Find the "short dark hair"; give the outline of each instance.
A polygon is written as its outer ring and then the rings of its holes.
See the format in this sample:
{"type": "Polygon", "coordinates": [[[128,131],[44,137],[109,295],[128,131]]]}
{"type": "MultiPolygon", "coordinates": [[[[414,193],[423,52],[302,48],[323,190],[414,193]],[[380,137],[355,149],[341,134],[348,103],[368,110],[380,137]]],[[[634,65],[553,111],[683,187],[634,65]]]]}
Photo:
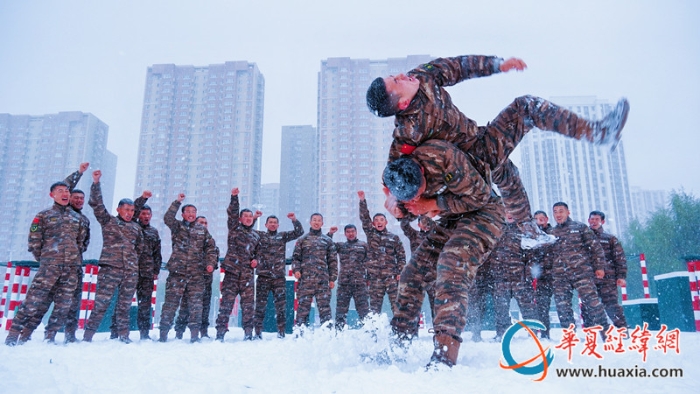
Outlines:
{"type": "Polygon", "coordinates": [[[252,210],[248,209],[249,208],[245,208],[240,210],[240,213],[241,217],[245,212],[251,212],[249,213],[253,214],[252,210]]]}
{"type": "Polygon", "coordinates": [[[373,220],[378,216],[384,217],[386,220],[386,216],[382,213],[376,213],[372,218],[373,220]]]}
{"type": "Polygon", "coordinates": [[[605,214],[601,211],[595,210],[589,213],[589,219],[590,217],[596,215],[594,216],[598,216],[602,219],[600,220],[605,220],[605,214]]]}
{"type": "Polygon", "coordinates": [[[128,198],[124,198],[120,200],[118,204],[118,208],[124,205],[134,205],[134,201],[128,198]]]}
{"type": "Polygon", "coordinates": [[[539,214],[544,215],[546,217],[548,217],[547,213],[545,211],[539,210],[535,212],[534,212],[533,216],[535,216],[539,214]]]}
{"type": "Polygon", "coordinates": [[[355,229],[356,231],[356,226],[353,224],[348,224],[344,227],[344,231],[347,231],[349,229],[355,229]]]}
{"type": "Polygon", "coordinates": [[[408,157],[404,156],[388,164],[383,171],[383,180],[384,184],[399,201],[408,201],[412,199],[416,196],[423,181],[423,176],[420,165],[414,160],[408,157]]]}
{"type": "Polygon", "coordinates": [[[74,194],[80,194],[85,195],[85,194],[82,190],[78,189],[74,189],[71,191],[71,195],[74,194]]]}
{"type": "Polygon", "coordinates": [[[266,225],[270,219],[276,219],[279,223],[279,220],[277,216],[273,215],[269,215],[266,219],[266,223],[265,221],[266,225]]]}
{"type": "Polygon", "coordinates": [[[150,206],[146,204],[144,204],[141,210],[142,211],[151,211],[152,213],[152,210],[150,206]]]}
{"type": "Polygon", "coordinates": [[[320,219],[323,219],[323,215],[317,212],[310,215],[310,221],[314,216],[318,216],[322,218],[320,219]]]}
{"type": "Polygon", "coordinates": [[[367,91],[366,98],[367,105],[371,112],[377,116],[384,117],[394,116],[398,111],[397,105],[397,101],[395,98],[388,94],[385,83],[383,78],[377,77],[370,85],[367,91]]]}
{"type": "Polygon", "coordinates": [[[559,201],[560,202],[556,202],[553,206],[553,208],[556,207],[561,206],[565,207],[568,211],[569,208],[567,204],[565,202],[559,201]]]}
{"type": "Polygon", "coordinates": [[[198,216],[195,218],[195,222],[200,219],[206,219],[206,217],[204,216],[198,216]]]}
{"type": "Polygon", "coordinates": [[[57,182],[56,182],[50,186],[50,192],[53,192],[55,188],[62,186],[63,186],[69,189],[70,191],[70,189],[69,185],[65,182],[61,181],[57,182]]]}
{"type": "Polygon", "coordinates": [[[183,206],[182,205],[181,212],[182,213],[184,213],[185,209],[189,207],[193,207],[196,211],[198,209],[192,204],[187,204],[183,206]]]}

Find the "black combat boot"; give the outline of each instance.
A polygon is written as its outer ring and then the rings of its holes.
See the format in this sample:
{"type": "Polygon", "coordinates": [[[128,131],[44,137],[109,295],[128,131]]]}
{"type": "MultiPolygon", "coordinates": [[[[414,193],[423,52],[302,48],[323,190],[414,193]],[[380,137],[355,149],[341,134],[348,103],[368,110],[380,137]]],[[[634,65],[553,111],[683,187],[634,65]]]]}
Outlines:
{"type": "Polygon", "coordinates": [[[182,339],[183,337],[184,331],[176,331],[176,334],[175,338],[178,339],[182,339]]]}
{"type": "Polygon", "coordinates": [[[426,368],[429,369],[434,368],[441,364],[451,367],[455,365],[461,344],[459,340],[448,334],[436,334],[434,337],[434,343],[435,349],[430,361],[426,368]]]}
{"type": "Polygon", "coordinates": [[[147,330],[140,330],[140,340],[150,340],[152,339],[149,334],[149,331],[147,330]]]}
{"type": "Polygon", "coordinates": [[[594,123],[593,132],[593,143],[599,145],[610,148],[611,151],[614,151],[621,138],[621,132],[625,125],[630,108],[629,103],[626,98],[621,98],[618,102],[613,110],[609,113],[601,120],[594,123]]]}
{"type": "Polygon", "coordinates": [[[217,341],[224,342],[224,338],[226,331],[217,331],[216,337],[215,340],[217,341]]]}
{"type": "Polygon", "coordinates": [[[191,328],[193,329],[190,329],[191,335],[190,343],[202,342],[201,341],[199,337],[199,329],[195,328],[191,328]]]}
{"type": "Polygon", "coordinates": [[[119,335],[117,331],[115,330],[111,330],[109,339],[113,340],[114,339],[118,339],[119,337],[119,335]]]}
{"type": "Polygon", "coordinates": [[[5,343],[8,346],[16,346],[18,343],[19,337],[21,332],[14,329],[11,329],[6,338],[5,343]]]}
{"type": "Polygon", "coordinates": [[[55,343],[55,339],[56,333],[55,331],[45,331],[44,336],[44,341],[48,343],[55,343]]]}
{"type": "Polygon", "coordinates": [[[170,330],[160,330],[159,342],[167,342],[168,336],[168,331],[170,330]]]}
{"type": "Polygon", "coordinates": [[[71,331],[66,330],[68,331],[65,331],[64,340],[65,343],[75,343],[78,341],[75,334],[75,331],[69,330],[71,331]]]}
{"type": "Polygon", "coordinates": [[[95,330],[86,329],[84,333],[83,340],[85,342],[92,342],[93,337],[95,333],[95,330]]]}

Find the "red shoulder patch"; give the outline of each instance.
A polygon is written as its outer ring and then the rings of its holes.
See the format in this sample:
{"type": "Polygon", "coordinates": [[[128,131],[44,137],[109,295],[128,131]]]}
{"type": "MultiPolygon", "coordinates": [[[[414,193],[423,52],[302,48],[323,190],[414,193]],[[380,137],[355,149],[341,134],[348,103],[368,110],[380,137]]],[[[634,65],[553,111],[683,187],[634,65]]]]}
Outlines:
{"type": "Polygon", "coordinates": [[[401,151],[402,154],[408,155],[412,153],[416,148],[416,146],[414,146],[407,144],[403,144],[400,151],[401,151]]]}
{"type": "Polygon", "coordinates": [[[32,222],[33,224],[37,224],[40,223],[40,219],[37,217],[35,217],[32,222]]]}

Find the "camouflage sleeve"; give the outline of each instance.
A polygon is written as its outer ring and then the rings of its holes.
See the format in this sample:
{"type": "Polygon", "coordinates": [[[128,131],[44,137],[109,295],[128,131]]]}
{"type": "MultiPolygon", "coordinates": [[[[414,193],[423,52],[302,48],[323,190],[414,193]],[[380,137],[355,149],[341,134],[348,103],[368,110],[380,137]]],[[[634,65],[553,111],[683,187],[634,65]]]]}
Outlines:
{"type": "Polygon", "coordinates": [[[302,253],[304,238],[297,240],[292,256],[292,271],[296,274],[297,272],[301,272],[302,253]]]}
{"type": "Polygon", "coordinates": [[[299,220],[295,220],[293,221],[292,221],[294,228],[292,231],[283,232],[282,235],[283,238],[285,243],[293,240],[298,238],[304,234],[304,230],[302,225],[300,221],[299,220]]]}
{"type": "Polygon", "coordinates": [[[143,197],[144,196],[140,196],[134,200],[134,213],[133,217],[134,219],[138,219],[141,211],[146,204],[146,203],[148,199],[143,197]]]}
{"type": "Polygon", "coordinates": [[[328,244],[326,260],[328,264],[329,274],[329,282],[336,282],[338,278],[338,269],[337,250],[335,244],[331,240],[328,244]]]}
{"type": "Polygon", "coordinates": [[[162,263],[161,244],[161,240],[159,236],[154,243],[153,258],[154,263],[153,266],[154,272],[154,276],[157,276],[159,274],[162,263]]]}
{"type": "Polygon", "coordinates": [[[204,247],[205,261],[206,265],[215,268],[217,264],[217,247],[213,238],[207,230],[205,237],[204,247]]]}
{"type": "Polygon", "coordinates": [[[399,237],[395,235],[396,245],[396,253],[395,257],[397,262],[398,269],[400,274],[406,264],[406,257],[405,250],[404,246],[399,237]]]}
{"type": "Polygon", "coordinates": [[[133,223],[138,227],[139,227],[138,235],[136,239],[135,249],[138,256],[142,255],[146,250],[145,236],[139,225],[134,222],[131,223],[133,223]]]}
{"type": "Polygon", "coordinates": [[[176,216],[177,212],[181,205],[180,201],[175,200],[170,206],[166,212],[164,216],[164,223],[170,228],[171,232],[177,232],[177,221],[176,216]]]}
{"type": "Polygon", "coordinates": [[[364,199],[359,201],[359,214],[361,221],[363,230],[368,238],[369,240],[370,235],[374,230],[368,207],[366,199],[364,199]]]}
{"type": "Polygon", "coordinates": [[[467,79],[489,76],[500,71],[500,66],[504,59],[492,56],[470,55],[445,58],[439,58],[418,67],[414,72],[422,72],[432,75],[436,83],[440,86],[451,86],[467,79]]]}
{"type": "Polygon", "coordinates": [[[83,175],[79,171],[75,171],[69,175],[64,179],[64,181],[68,186],[70,191],[72,192],[76,187],[82,176],[83,175]]]}
{"type": "Polygon", "coordinates": [[[627,266],[626,257],[624,251],[620,242],[616,237],[611,237],[611,244],[613,251],[613,267],[615,271],[615,279],[626,279],[627,271],[627,266]]]}
{"type": "Polygon", "coordinates": [[[77,244],[80,248],[80,252],[83,253],[87,250],[87,246],[89,242],[89,226],[86,226],[84,222],[81,220],[78,222],[80,223],[78,235],[76,239],[77,244]]]}
{"type": "Polygon", "coordinates": [[[90,239],[90,223],[88,219],[86,219],[84,225],[85,223],[85,236],[82,245],[81,249],[81,253],[85,253],[87,250],[89,245],[90,239]]]}
{"type": "Polygon", "coordinates": [[[596,271],[605,269],[606,262],[605,257],[604,251],[600,243],[591,229],[587,226],[582,226],[582,235],[584,246],[590,251],[590,255],[593,260],[593,266],[596,271]]]}
{"type": "Polygon", "coordinates": [[[400,227],[403,232],[403,233],[408,239],[411,244],[415,243],[418,237],[418,231],[414,229],[411,225],[411,221],[407,218],[404,218],[400,219],[400,227]]]}
{"type": "Polygon", "coordinates": [[[39,261],[41,256],[41,252],[43,245],[43,215],[40,213],[34,218],[30,227],[28,239],[28,250],[34,257],[36,261],[39,261]]]}
{"type": "Polygon", "coordinates": [[[101,186],[99,182],[97,183],[92,183],[91,188],[89,200],[88,204],[93,208],[95,217],[100,224],[104,225],[108,223],[111,217],[109,213],[104,205],[102,195],[101,186]]]}
{"type": "Polygon", "coordinates": [[[239,200],[237,195],[233,196],[232,194],[231,198],[230,203],[227,209],[228,218],[227,222],[229,231],[234,230],[236,226],[237,226],[239,222],[240,210],[239,200]]]}

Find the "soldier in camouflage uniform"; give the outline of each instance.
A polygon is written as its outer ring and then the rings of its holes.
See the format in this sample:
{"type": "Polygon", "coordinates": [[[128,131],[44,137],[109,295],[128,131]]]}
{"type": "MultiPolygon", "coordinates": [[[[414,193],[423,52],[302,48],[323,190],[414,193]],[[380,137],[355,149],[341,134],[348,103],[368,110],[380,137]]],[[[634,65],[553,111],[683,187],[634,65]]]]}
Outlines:
{"type": "MultiPolygon", "coordinates": [[[[618,328],[627,327],[626,319],[622,308],[618,302],[618,286],[626,286],[626,277],[627,271],[626,258],[622,247],[619,241],[614,235],[604,232],[603,225],[605,222],[605,214],[600,211],[592,211],[589,215],[588,223],[590,227],[604,251],[606,263],[604,270],[606,275],[602,279],[596,278],[595,282],[598,294],[607,314],[614,326],[618,328]]],[[[582,306],[582,317],[585,325],[589,319],[587,306],[582,306]]]]}
{"type": "MultiPolygon", "coordinates": [[[[209,338],[208,331],[212,297],[213,272],[206,271],[203,273],[204,285],[204,292],[202,298],[202,321],[200,331],[201,338],[209,338]]],[[[181,301],[180,306],[174,328],[176,333],[176,338],[181,340],[189,320],[189,312],[188,299],[184,296],[181,301]]],[[[194,221],[208,229],[208,220],[203,216],[197,216],[194,221]]],[[[215,271],[217,268],[220,252],[218,246],[216,246],[216,259],[217,265],[213,266],[215,271]]],[[[210,242],[215,243],[213,239],[210,242]]]]}
{"type": "MultiPolygon", "coordinates": [[[[409,240],[410,247],[412,254],[417,249],[421,242],[425,239],[429,232],[435,225],[434,221],[428,216],[421,215],[418,219],[417,223],[418,223],[419,230],[417,230],[412,227],[408,218],[402,218],[400,221],[400,226],[404,234],[409,240]]],[[[435,295],[434,286],[434,282],[425,284],[425,290],[428,297],[431,315],[433,319],[435,315],[434,302],[435,295]]]]}
{"type": "Polygon", "coordinates": [[[435,350],[430,364],[441,363],[455,365],[461,341],[461,333],[466,323],[467,293],[479,267],[491,251],[502,234],[505,212],[500,199],[493,191],[483,168],[476,167],[474,159],[448,142],[437,140],[427,140],[410,155],[391,162],[384,171],[387,199],[385,206],[392,215],[399,218],[414,215],[441,215],[435,228],[419,246],[402,272],[399,286],[398,309],[392,320],[392,327],[400,339],[410,339],[417,323],[418,315],[423,299],[424,283],[435,281],[436,297],[435,303],[436,315],[433,321],[435,350]]]}
{"type": "MultiPolygon", "coordinates": [[[[338,287],[336,295],[336,316],[335,321],[337,330],[343,330],[346,324],[346,319],[351,298],[355,300],[355,305],[358,316],[361,323],[369,312],[369,295],[366,283],[366,270],[365,265],[369,251],[367,243],[357,239],[357,229],[353,224],[349,224],[344,227],[344,232],[347,242],[336,242],[335,245],[339,260],[338,287]]],[[[337,227],[333,226],[330,230],[328,236],[332,238],[333,234],[337,231],[337,227]]]]}
{"type": "Polygon", "coordinates": [[[266,231],[257,231],[261,238],[260,255],[257,268],[257,275],[255,315],[255,331],[257,339],[262,339],[261,335],[269,292],[273,293],[277,322],[278,338],[284,338],[286,326],[286,291],[285,252],[287,243],[298,238],[304,234],[304,229],[294,213],[288,213],[287,216],[292,222],[294,229],[290,231],[278,232],[279,220],[276,216],[268,216],[265,223],[266,231]]]}
{"type": "Polygon", "coordinates": [[[486,308],[486,299],[489,294],[493,299],[494,289],[494,281],[491,269],[491,259],[486,259],[486,261],[479,267],[472,283],[468,291],[468,297],[467,324],[471,326],[472,337],[472,341],[477,342],[482,342],[481,332],[483,328],[483,315],[486,308]]]}
{"type": "MultiPolygon", "coordinates": [[[[82,295],[82,283],[83,273],[82,264],[83,258],[82,254],[86,251],[89,244],[90,236],[90,221],[82,212],[85,200],[85,196],[83,191],[75,188],[80,179],[89,166],[88,161],[80,164],[79,170],[70,174],[64,181],[68,186],[70,190],[70,206],[80,215],[82,224],[86,229],[86,236],[81,249],[80,262],[76,270],[77,281],[78,280],[69,311],[66,317],[65,324],[65,343],[72,343],[77,341],[75,335],[78,325],[78,317],[82,295]]],[[[48,326],[55,326],[58,321],[58,316],[53,311],[49,318],[48,326]]],[[[55,331],[45,331],[45,339],[53,343],[55,335],[55,331]]],[[[54,295],[52,290],[48,298],[53,301],[54,295]]]]}
{"type": "Polygon", "coordinates": [[[52,303],[48,293],[53,292],[54,311],[57,319],[46,327],[47,338],[51,339],[64,324],[72,301],[77,282],[76,272],[81,261],[81,255],[86,236],[86,229],[82,224],[80,216],[69,206],[70,196],[69,186],[63,182],[57,182],[50,187],[50,196],[54,201],[53,207],[39,212],[32,222],[28,239],[28,250],[41,265],[32,282],[25,299],[21,304],[5,341],[6,345],[13,346],[29,339],[52,303]]]}
{"type": "Polygon", "coordinates": [[[321,232],[323,224],[323,216],[317,212],[310,216],[310,231],[296,241],[292,259],[292,268],[295,277],[298,281],[297,292],[298,305],[295,326],[302,331],[305,324],[306,326],[311,307],[312,300],[315,296],[321,324],[324,324],[332,319],[332,314],[330,305],[331,293],[338,276],[337,252],[334,243],[331,238],[321,232]]]}
{"type": "Polygon", "coordinates": [[[584,322],[587,327],[599,325],[607,329],[607,320],[603,306],[599,299],[594,282],[594,278],[602,279],[604,277],[605,257],[603,250],[594,233],[585,224],[570,220],[568,206],[565,202],[558,202],[553,205],[554,217],[557,223],[552,232],[558,239],[551,247],[551,251],[548,257],[552,259],[552,272],[554,295],[559,319],[562,327],[568,327],[575,322],[572,305],[573,289],[577,290],[580,300],[589,309],[590,321],[584,322]]]}
{"type": "Polygon", "coordinates": [[[496,73],[525,69],[526,65],[522,60],[516,58],[504,59],[491,56],[472,56],[435,59],[404,74],[375,79],[367,91],[367,105],[374,114],[382,117],[395,116],[394,140],[390,148],[389,161],[395,160],[402,154],[410,154],[415,148],[428,139],[437,139],[451,142],[463,151],[474,156],[492,171],[493,182],[497,184],[506,206],[519,224],[527,222],[527,232],[536,231],[536,226],[532,224],[528,199],[515,165],[507,158],[520,140],[534,127],[548,131],[553,131],[579,140],[584,139],[599,145],[614,146],[618,141],[630,107],[625,99],[620,100],[614,110],[600,121],[589,121],[566,109],[538,97],[528,96],[519,97],[486,126],[480,126],[459,111],[444,88],[472,78],[489,76],[496,73]]]}
{"type": "Polygon", "coordinates": [[[500,340],[505,332],[511,326],[510,308],[511,298],[515,298],[519,306],[523,319],[536,319],[537,315],[534,303],[534,294],[531,275],[524,259],[517,227],[512,216],[508,212],[506,218],[507,223],[502,236],[488,258],[491,262],[491,268],[494,280],[494,305],[496,321],[496,340],[500,340]]]}
{"type": "Polygon", "coordinates": [[[380,315],[385,294],[386,292],[393,313],[396,313],[396,298],[398,290],[398,283],[401,272],[406,263],[405,250],[400,238],[386,229],[387,221],[384,214],[378,213],[370,220],[370,216],[364,191],[358,191],[359,203],[359,211],[362,227],[365,233],[369,250],[368,260],[365,265],[366,266],[369,285],[370,311],[380,315]]]}
{"type": "Polygon", "coordinates": [[[252,332],[254,327],[254,270],[258,264],[257,257],[260,252],[260,235],[253,229],[254,219],[254,213],[247,209],[239,211],[240,207],[238,198],[239,188],[233,188],[231,194],[231,200],[227,210],[228,218],[228,248],[226,256],[221,265],[225,272],[225,276],[221,285],[221,296],[219,313],[216,322],[217,335],[216,339],[223,342],[225,334],[228,330],[228,323],[237,295],[240,295],[240,304],[242,311],[242,324],[244,332],[244,340],[253,340],[252,332]]]}
{"type": "Polygon", "coordinates": [[[118,295],[114,312],[116,316],[116,330],[122,342],[129,343],[129,325],[130,319],[129,312],[132,298],[135,292],[138,279],[138,262],[144,246],[143,234],[139,225],[131,220],[134,213],[134,202],[128,198],[120,200],[117,209],[118,216],[110,215],[103,202],[100,180],[102,171],[97,170],[92,173],[93,181],[88,204],[93,208],[95,216],[102,228],[103,245],[100,257],[95,300],[95,306],[85,326],[83,341],[91,342],[111,302],[113,294],[117,291],[118,295]]]}
{"type": "MultiPolygon", "coordinates": [[[[550,323],[550,314],[549,314],[553,292],[551,259],[546,257],[550,254],[551,245],[547,245],[537,248],[525,250],[525,258],[532,274],[535,293],[535,305],[537,313],[537,319],[547,328],[539,333],[542,339],[549,339],[550,323]]],[[[534,213],[534,218],[539,228],[546,234],[551,234],[552,226],[548,222],[548,215],[543,211],[539,210],[534,213]]]]}
{"type": "Polygon", "coordinates": [[[164,215],[164,222],[171,231],[172,253],[166,267],[169,272],[166,282],[165,297],[161,312],[159,342],[166,342],[177,309],[182,299],[186,297],[189,307],[189,314],[188,325],[191,335],[190,342],[198,342],[202,316],[202,305],[201,301],[205,290],[204,273],[213,271],[216,264],[217,250],[212,238],[206,227],[195,222],[197,211],[195,205],[187,204],[181,207],[182,221],[176,220],[176,214],[186,196],[181,192],[164,215]]]}

